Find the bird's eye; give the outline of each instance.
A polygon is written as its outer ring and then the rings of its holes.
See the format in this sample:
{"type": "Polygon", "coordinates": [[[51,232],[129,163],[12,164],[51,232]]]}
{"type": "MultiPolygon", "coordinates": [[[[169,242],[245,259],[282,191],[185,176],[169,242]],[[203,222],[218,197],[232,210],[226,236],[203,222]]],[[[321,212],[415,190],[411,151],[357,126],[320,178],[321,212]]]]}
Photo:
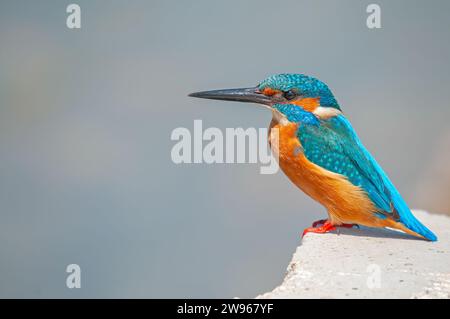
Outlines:
{"type": "Polygon", "coordinates": [[[284,92],[283,95],[285,99],[290,100],[294,99],[296,97],[296,93],[291,90],[284,92]]]}

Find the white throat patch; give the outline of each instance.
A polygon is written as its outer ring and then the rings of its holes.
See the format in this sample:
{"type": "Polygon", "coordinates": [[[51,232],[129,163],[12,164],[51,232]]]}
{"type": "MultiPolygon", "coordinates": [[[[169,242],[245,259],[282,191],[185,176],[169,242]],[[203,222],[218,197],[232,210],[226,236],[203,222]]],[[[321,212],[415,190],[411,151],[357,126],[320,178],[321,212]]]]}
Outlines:
{"type": "Polygon", "coordinates": [[[329,107],[325,107],[319,106],[314,110],[313,114],[317,116],[318,118],[323,119],[327,119],[337,116],[343,113],[339,110],[335,108],[329,107]]]}
{"type": "Polygon", "coordinates": [[[285,115],[281,113],[281,112],[276,109],[272,108],[272,118],[275,123],[283,125],[283,126],[289,124],[289,122],[285,115]]]}

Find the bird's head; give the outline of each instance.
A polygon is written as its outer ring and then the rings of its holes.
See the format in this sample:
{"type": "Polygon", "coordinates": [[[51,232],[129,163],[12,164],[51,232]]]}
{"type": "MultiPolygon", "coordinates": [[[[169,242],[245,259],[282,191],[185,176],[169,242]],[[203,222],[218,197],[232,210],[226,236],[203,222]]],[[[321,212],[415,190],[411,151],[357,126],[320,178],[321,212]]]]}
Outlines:
{"type": "Polygon", "coordinates": [[[319,80],[302,74],[278,74],[267,78],[254,87],[246,88],[216,90],[192,93],[189,96],[201,98],[234,101],[259,103],[286,115],[285,112],[291,112],[296,109],[313,113],[318,117],[330,117],[340,113],[340,108],[331,91],[326,84],[319,80]]]}

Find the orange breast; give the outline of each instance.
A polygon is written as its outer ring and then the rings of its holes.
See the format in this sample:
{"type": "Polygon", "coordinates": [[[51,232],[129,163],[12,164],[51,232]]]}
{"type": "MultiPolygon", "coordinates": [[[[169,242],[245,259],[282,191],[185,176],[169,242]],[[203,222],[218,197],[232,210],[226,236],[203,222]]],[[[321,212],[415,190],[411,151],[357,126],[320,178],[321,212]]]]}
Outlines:
{"type": "Polygon", "coordinates": [[[279,158],[279,164],[281,168],[291,181],[312,198],[326,207],[331,219],[334,224],[349,223],[355,223],[370,226],[377,226],[381,227],[385,226],[383,220],[374,216],[373,213],[376,209],[365,192],[358,187],[350,183],[345,176],[328,171],[311,162],[305,157],[301,148],[301,144],[296,135],[298,124],[291,123],[284,125],[278,124],[273,121],[270,128],[269,139],[273,153],[279,158]]]}

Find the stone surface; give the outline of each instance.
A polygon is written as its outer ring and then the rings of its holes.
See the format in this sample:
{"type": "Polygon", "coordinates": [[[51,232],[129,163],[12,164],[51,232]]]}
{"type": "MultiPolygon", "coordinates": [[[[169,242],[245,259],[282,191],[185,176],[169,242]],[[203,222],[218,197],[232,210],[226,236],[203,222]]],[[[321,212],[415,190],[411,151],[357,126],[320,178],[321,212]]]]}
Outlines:
{"type": "Polygon", "coordinates": [[[442,215],[434,215],[421,211],[414,211],[414,214],[438,236],[438,242],[429,242],[411,237],[405,234],[388,230],[363,228],[359,229],[341,229],[339,234],[335,232],[324,234],[309,233],[303,239],[301,244],[297,249],[287,269],[287,273],[283,283],[272,291],[261,295],[256,298],[450,298],[450,218],[442,215]]]}

